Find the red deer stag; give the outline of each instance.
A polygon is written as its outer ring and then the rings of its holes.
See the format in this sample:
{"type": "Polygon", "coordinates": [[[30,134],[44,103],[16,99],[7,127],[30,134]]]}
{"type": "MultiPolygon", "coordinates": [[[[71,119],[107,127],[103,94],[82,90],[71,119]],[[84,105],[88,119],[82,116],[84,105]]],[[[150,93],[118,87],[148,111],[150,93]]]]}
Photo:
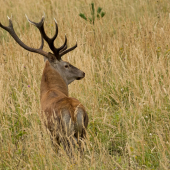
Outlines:
{"type": "Polygon", "coordinates": [[[76,99],[68,96],[68,85],[75,80],[79,80],[85,77],[85,73],[69,63],[62,60],[61,57],[69,52],[73,50],[77,47],[77,44],[71,48],[67,49],[67,39],[65,35],[65,42],[61,47],[57,48],[54,45],[54,41],[58,34],[58,25],[55,19],[55,28],[56,26],[55,35],[50,39],[46,34],[44,30],[44,23],[45,17],[43,16],[40,22],[36,23],[31,21],[27,18],[29,22],[38,28],[41,34],[41,45],[39,49],[32,48],[24,44],[18,37],[15,32],[13,28],[12,20],[8,16],[9,22],[9,27],[3,26],[0,22],[0,26],[8,32],[20,46],[29,51],[40,54],[44,56],[45,66],[42,77],[41,81],[40,92],[40,99],[41,103],[42,117],[46,126],[51,133],[52,140],[56,147],[62,144],[67,153],[71,151],[70,149],[75,146],[75,143],[81,143],[79,139],[85,138],[86,134],[86,130],[88,123],[88,116],[83,105],[76,99]],[[53,53],[43,51],[44,39],[53,53]]]}

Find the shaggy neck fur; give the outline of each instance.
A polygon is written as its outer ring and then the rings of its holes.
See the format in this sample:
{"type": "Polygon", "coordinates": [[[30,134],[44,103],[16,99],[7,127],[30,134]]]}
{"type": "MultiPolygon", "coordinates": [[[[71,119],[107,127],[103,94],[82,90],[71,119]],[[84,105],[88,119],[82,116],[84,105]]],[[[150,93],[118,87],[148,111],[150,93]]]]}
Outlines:
{"type": "Polygon", "coordinates": [[[49,62],[50,61],[46,61],[44,71],[43,69],[43,73],[41,81],[41,88],[40,93],[42,98],[42,95],[50,90],[58,91],[58,93],[62,93],[66,95],[67,97],[68,95],[68,86],[63,79],[59,73],[53,68],[49,62]]]}

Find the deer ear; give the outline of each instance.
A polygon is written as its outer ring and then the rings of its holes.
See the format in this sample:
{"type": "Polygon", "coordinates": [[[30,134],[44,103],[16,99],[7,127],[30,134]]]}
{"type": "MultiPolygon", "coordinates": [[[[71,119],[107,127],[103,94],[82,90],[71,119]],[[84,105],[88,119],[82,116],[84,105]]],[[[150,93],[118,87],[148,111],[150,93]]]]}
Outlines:
{"type": "Polygon", "coordinates": [[[48,59],[50,63],[55,61],[56,59],[55,55],[50,52],[48,54],[48,59]]]}

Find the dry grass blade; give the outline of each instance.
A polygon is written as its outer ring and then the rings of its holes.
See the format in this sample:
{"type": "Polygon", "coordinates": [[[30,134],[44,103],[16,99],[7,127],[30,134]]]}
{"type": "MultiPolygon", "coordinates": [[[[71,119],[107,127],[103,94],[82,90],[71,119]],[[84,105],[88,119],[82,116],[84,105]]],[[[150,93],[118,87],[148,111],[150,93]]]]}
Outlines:
{"type": "MultiPolygon", "coordinates": [[[[90,14],[89,7],[90,1],[77,1],[73,0],[57,1],[34,0],[20,1],[15,0],[11,1],[0,0],[1,8],[0,22],[6,26],[9,20],[5,17],[13,15],[13,24],[17,34],[26,45],[33,47],[38,48],[40,41],[40,35],[37,29],[26,22],[25,13],[33,20],[38,22],[43,13],[46,13],[45,29],[50,38],[54,35],[55,26],[52,18],[56,18],[59,28],[60,33],[54,45],[58,47],[63,44],[65,33],[67,33],[68,42],[68,46],[71,47],[77,38],[78,48],[71,53],[64,56],[63,58],[82,70],[86,73],[86,78],[70,85],[70,95],[80,100],[87,109],[90,118],[89,122],[87,140],[84,145],[86,149],[83,158],[75,151],[76,158],[73,162],[69,159],[61,147],[58,155],[53,149],[48,132],[44,127],[39,117],[40,111],[39,91],[40,83],[44,62],[41,56],[27,52],[21,49],[7,33],[0,29],[0,94],[0,169],[103,169],[170,169],[170,97],[170,18],[169,14],[170,4],[168,0],[161,1],[141,0],[137,1],[133,0],[125,1],[113,0],[94,0],[95,6],[100,6],[106,13],[102,20],[96,21],[94,25],[89,24],[84,20],[79,17],[79,13],[90,14]]],[[[44,51],[48,51],[47,43],[45,44],[44,51]]]]}

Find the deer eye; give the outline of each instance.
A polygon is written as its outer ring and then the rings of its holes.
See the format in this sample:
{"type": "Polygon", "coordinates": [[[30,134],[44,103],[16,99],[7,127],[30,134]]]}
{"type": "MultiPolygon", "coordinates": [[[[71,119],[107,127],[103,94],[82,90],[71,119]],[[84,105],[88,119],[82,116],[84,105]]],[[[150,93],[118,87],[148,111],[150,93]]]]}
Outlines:
{"type": "Polygon", "coordinates": [[[70,66],[66,65],[65,64],[65,68],[68,68],[70,66]]]}

